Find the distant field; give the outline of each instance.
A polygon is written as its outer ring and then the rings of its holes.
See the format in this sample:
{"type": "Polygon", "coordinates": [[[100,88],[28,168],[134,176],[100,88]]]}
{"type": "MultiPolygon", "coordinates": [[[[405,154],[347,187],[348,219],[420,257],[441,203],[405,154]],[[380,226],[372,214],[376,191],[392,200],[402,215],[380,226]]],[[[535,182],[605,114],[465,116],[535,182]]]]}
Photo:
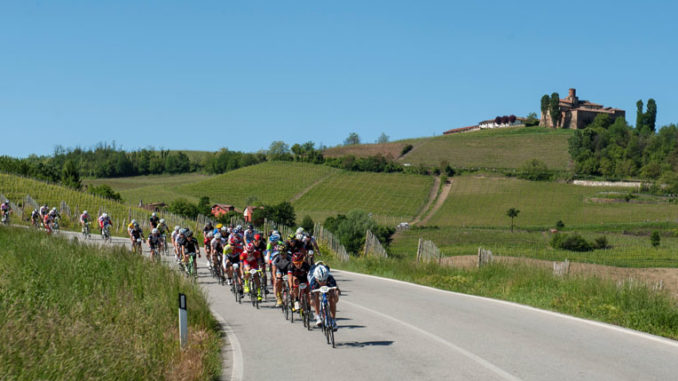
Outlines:
{"type": "Polygon", "coordinates": [[[321,221],[330,215],[343,214],[353,209],[361,209],[372,214],[377,221],[391,225],[404,221],[410,221],[425,204],[431,187],[433,183],[433,178],[428,176],[415,175],[355,172],[342,171],[333,175],[312,189],[298,201],[294,205],[298,215],[310,215],[314,220],[321,221]]]}
{"type": "Polygon", "coordinates": [[[291,200],[295,195],[322,178],[340,171],[329,166],[289,162],[268,162],[260,164],[242,168],[202,181],[179,186],[173,189],[179,193],[198,198],[202,196],[208,196],[212,202],[225,203],[236,205],[240,209],[244,207],[248,198],[254,198],[263,203],[278,203],[291,200]]]}
{"type": "Polygon", "coordinates": [[[563,170],[568,168],[570,159],[567,140],[573,134],[571,130],[558,130],[536,127],[515,127],[471,132],[425,138],[409,139],[382,144],[368,144],[328,148],[324,153],[328,158],[350,154],[357,156],[368,156],[378,154],[398,158],[404,145],[411,144],[415,147],[398,161],[415,165],[438,166],[442,160],[447,160],[453,168],[519,168],[526,161],[536,158],[546,163],[550,169],[563,170]]]}
{"type": "MultiPolygon", "coordinates": [[[[484,177],[467,175],[454,177],[450,193],[442,208],[429,220],[429,225],[449,226],[504,227],[509,225],[510,220],[505,214],[508,209],[513,207],[520,210],[520,215],[514,220],[517,226],[533,226],[550,227],[560,219],[568,226],[600,225],[605,224],[668,221],[674,221],[678,215],[678,204],[668,203],[660,199],[626,202],[595,202],[594,200],[605,196],[616,189],[578,186],[564,183],[542,182],[535,182],[504,177],[484,177]]],[[[620,192],[629,192],[620,188],[620,192]]]]}
{"type": "Polygon", "coordinates": [[[535,127],[526,128],[518,127],[439,136],[426,139],[419,139],[413,142],[414,148],[406,155],[399,160],[403,163],[422,164],[430,166],[437,165],[443,160],[447,160],[452,167],[475,168],[519,168],[525,162],[534,158],[541,160],[551,169],[563,170],[567,169],[570,161],[567,140],[573,131],[561,129],[557,130],[535,127]]]}
{"type": "Polygon", "coordinates": [[[161,175],[139,176],[118,178],[88,179],[82,181],[86,184],[90,184],[97,185],[106,184],[110,186],[116,191],[120,193],[125,203],[132,205],[138,205],[139,201],[143,199],[143,203],[160,202],[158,201],[169,202],[181,197],[186,198],[193,202],[197,202],[199,198],[181,193],[175,190],[177,186],[206,180],[212,177],[194,172],[189,174],[171,175],[161,175]]]}
{"type": "MultiPolygon", "coordinates": [[[[652,248],[648,235],[634,235],[624,234],[620,231],[591,231],[583,230],[579,233],[590,241],[604,235],[608,240],[611,249],[580,253],[551,248],[550,243],[553,234],[542,231],[517,231],[512,233],[508,230],[451,227],[417,229],[401,232],[396,235],[391,246],[391,251],[396,257],[414,258],[416,254],[418,239],[421,238],[433,241],[445,256],[468,255],[476,255],[479,247],[491,250],[496,255],[523,257],[561,261],[567,259],[571,261],[584,262],[626,267],[678,267],[678,238],[671,236],[671,231],[666,231],[658,248],[652,248]]],[[[564,233],[572,233],[567,227],[564,233]]],[[[661,230],[661,228],[650,228],[649,230],[661,230]]],[[[674,229],[678,225],[673,223],[674,229]]]]}

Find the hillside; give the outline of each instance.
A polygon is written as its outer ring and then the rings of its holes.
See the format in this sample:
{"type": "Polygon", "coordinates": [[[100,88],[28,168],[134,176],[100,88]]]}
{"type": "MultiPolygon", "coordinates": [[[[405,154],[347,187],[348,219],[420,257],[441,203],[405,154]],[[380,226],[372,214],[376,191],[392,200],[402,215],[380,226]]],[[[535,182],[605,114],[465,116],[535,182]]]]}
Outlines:
{"type": "Polygon", "coordinates": [[[415,165],[438,166],[442,160],[446,160],[453,168],[518,168],[528,160],[536,158],[546,163],[550,169],[564,170],[568,168],[570,161],[567,140],[573,131],[560,129],[555,130],[537,127],[515,127],[438,136],[427,138],[410,139],[382,144],[367,144],[329,148],[323,152],[326,157],[335,157],[350,154],[357,156],[369,156],[377,153],[397,158],[399,162],[415,165]],[[413,145],[413,149],[403,157],[399,156],[403,148],[409,144],[413,145]]]}

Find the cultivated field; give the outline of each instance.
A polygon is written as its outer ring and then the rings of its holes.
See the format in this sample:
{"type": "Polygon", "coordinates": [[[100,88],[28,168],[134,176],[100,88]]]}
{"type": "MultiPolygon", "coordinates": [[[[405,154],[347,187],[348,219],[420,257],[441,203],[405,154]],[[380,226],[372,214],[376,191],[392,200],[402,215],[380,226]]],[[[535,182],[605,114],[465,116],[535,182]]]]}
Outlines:
{"type": "Polygon", "coordinates": [[[393,225],[403,221],[411,221],[427,201],[428,194],[433,183],[433,178],[428,176],[414,175],[340,171],[334,174],[314,187],[300,199],[293,204],[299,217],[307,214],[317,221],[322,221],[330,215],[343,214],[353,209],[360,209],[373,214],[373,218],[382,223],[393,225]]]}
{"type": "Polygon", "coordinates": [[[90,179],[85,179],[82,183],[96,185],[106,184],[121,194],[124,203],[132,205],[137,205],[141,199],[145,203],[150,203],[163,201],[167,203],[181,197],[186,198],[194,202],[198,202],[198,197],[182,194],[174,190],[177,186],[206,180],[212,177],[196,173],[186,173],[188,174],[170,175],[158,175],[140,176],[116,178],[90,179]]]}
{"type": "Polygon", "coordinates": [[[294,196],[321,179],[339,171],[328,166],[289,162],[268,162],[242,168],[202,181],[175,187],[173,190],[183,195],[187,195],[197,198],[204,196],[208,196],[212,202],[231,204],[243,209],[248,200],[257,200],[262,203],[273,204],[291,200],[294,196]]]}

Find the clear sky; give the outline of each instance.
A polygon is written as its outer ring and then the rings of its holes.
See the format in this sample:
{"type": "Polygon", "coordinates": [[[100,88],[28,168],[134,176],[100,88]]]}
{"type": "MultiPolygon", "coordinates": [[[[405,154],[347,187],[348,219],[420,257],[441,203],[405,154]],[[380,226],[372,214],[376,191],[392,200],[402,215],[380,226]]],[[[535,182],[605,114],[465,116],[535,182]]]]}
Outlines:
{"type": "Polygon", "coordinates": [[[678,6],[676,1],[374,1],[123,1],[0,1],[0,129],[3,143],[0,153],[15,156],[52,153],[55,145],[91,147],[98,142],[114,142],[128,150],[151,146],[170,149],[216,150],[222,147],[249,152],[267,148],[274,139],[291,144],[312,141],[330,146],[339,144],[354,130],[364,142],[374,142],[383,131],[393,140],[442,134],[447,129],[467,126],[498,115],[538,113],[541,95],[557,91],[563,98],[573,86],[580,98],[627,110],[627,120],[634,124],[637,99],[655,98],[658,106],[658,126],[678,122],[678,6]]]}

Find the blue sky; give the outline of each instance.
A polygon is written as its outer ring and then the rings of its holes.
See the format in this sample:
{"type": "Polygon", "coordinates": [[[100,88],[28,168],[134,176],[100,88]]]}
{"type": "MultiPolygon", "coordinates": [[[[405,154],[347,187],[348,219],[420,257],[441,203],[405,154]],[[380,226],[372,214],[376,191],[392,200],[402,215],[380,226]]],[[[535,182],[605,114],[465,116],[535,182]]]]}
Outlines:
{"type": "Polygon", "coordinates": [[[0,1],[0,126],[4,143],[0,153],[15,156],[52,153],[55,145],[91,147],[99,142],[114,142],[128,150],[151,146],[172,149],[216,150],[222,147],[246,151],[265,150],[274,139],[292,144],[310,141],[330,146],[339,144],[354,130],[364,142],[374,142],[383,131],[393,140],[442,134],[447,129],[466,126],[499,115],[538,112],[540,96],[557,90],[563,98],[573,86],[581,98],[627,110],[627,120],[635,122],[636,100],[654,98],[658,104],[658,126],[678,122],[678,76],[675,69],[678,53],[678,5],[669,1],[577,1],[559,2],[347,1],[0,1]]]}

